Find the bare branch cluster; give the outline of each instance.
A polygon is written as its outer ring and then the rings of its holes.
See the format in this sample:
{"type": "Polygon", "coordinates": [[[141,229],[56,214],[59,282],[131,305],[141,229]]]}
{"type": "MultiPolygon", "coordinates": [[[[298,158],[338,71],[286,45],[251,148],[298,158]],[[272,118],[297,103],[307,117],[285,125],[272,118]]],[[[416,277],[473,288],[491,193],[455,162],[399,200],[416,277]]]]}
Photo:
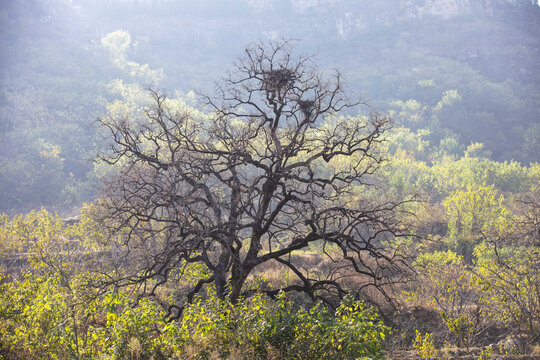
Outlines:
{"type": "Polygon", "coordinates": [[[104,182],[104,214],[112,234],[121,238],[126,247],[140,251],[142,272],[129,281],[157,280],[158,285],[166,281],[170,272],[193,263],[203,264],[208,272],[188,292],[188,301],[207,284],[214,283],[218,294],[234,301],[244,294],[246,280],[262,263],[277,262],[296,276],[297,281],[282,289],[260,289],[273,296],[279,291],[302,291],[314,298],[346,294],[342,279],[356,274],[363,279],[359,287],[373,286],[378,288],[401,279],[398,255],[384,249],[384,243],[400,234],[402,229],[396,217],[400,204],[375,200],[369,196],[369,184],[382,159],[378,147],[389,124],[389,117],[374,113],[367,117],[338,116],[338,112],[360,105],[346,97],[340,71],[325,76],[312,62],[312,57],[293,57],[291,43],[280,42],[249,47],[225,80],[218,85],[214,96],[202,96],[203,101],[211,110],[210,120],[198,119],[191,115],[170,109],[166,95],[150,90],[153,103],[138,120],[106,116],[101,121],[112,135],[111,147],[102,160],[119,166],[119,172],[104,182]],[[327,277],[315,277],[294,260],[294,252],[315,243],[319,244],[333,266],[327,277]]]}

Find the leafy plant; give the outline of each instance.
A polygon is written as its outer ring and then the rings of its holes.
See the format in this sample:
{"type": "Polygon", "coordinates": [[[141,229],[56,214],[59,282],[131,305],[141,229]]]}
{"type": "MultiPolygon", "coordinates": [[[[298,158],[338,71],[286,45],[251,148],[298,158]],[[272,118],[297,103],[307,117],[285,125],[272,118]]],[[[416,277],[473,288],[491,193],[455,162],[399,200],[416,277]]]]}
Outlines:
{"type": "Polygon", "coordinates": [[[475,327],[474,322],[470,318],[465,315],[461,315],[456,317],[449,316],[444,311],[441,316],[448,329],[456,338],[458,342],[458,347],[469,346],[471,342],[475,327]]]}
{"type": "Polygon", "coordinates": [[[479,355],[478,360],[491,360],[492,358],[492,353],[491,349],[486,349],[488,348],[484,349],[483,349],[479,355]]]}
{"type": "Polygon", "coordinates": [[[427,333],[423,337],[420,331],[416,330],[416,337],[413,343],[413,346],[416,350],[419,357],[423,359],[428,358],[433,358],[437,356],[438,352],[433,343],[433,338],[432,334],[427,333]]]}

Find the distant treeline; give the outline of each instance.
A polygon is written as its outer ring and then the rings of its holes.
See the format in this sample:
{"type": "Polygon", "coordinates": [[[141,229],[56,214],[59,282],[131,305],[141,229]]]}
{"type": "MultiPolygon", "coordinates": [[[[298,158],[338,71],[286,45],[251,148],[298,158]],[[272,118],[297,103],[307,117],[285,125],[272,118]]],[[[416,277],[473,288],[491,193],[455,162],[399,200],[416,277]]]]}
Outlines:
{"type": "Polygon", "coordinates": [[[221,1],[185,2],[163,1],[20,1],[3,3],[0,8],[1,51],[0,128],[0,210],[5,211],[74,204],[93,198],[99,172],[92,162],[101,143],[95,119],[105,114],[108,106],[119,100],[137,104],[136,93],[148,86],[178,90],[185,94],[192,90],[210,89],[246,43],[261,38],[294,38],[305,53],[317,52],[322,68],[338,67],[345,72],[350,88],[376,109],[391,112],[395,122],[415,132],[425,128],[425,139],[432,145],[457,158],[463,155],[469,145],[483,142],[485,151],[495,161],[517,161],[524,165],[540,160],[540,56],[539,51],[540,7],[530,1],[496,1],[470,2],[470,7],[456,9],[441,1],[429,9],[420,1],[412,5],[403,1],[373,2],[339,1],[328,4],[294,1],[221,1]]]}

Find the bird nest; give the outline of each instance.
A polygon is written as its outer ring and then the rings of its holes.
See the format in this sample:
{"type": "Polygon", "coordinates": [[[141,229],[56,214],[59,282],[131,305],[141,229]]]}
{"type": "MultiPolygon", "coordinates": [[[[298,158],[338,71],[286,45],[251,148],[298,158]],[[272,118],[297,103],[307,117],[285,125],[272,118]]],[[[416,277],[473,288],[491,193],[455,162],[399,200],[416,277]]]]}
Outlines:
{"type": "Polygon", "coordinates": [[[276,70],[270,70],[264,73],[264,79],[267,89],[274,91],[278,91],[288,86],[293,83],[295,79],[294,72],[289,69],[284,68],[276,70]]]}
{"type": "Polygon", "coordinates": [[[306,118],[309,118],[311,115],[313,111],[315,103],[313,100],[299,100],[298,103],[299,108],[301,112],[305,115],[306,118]]]}

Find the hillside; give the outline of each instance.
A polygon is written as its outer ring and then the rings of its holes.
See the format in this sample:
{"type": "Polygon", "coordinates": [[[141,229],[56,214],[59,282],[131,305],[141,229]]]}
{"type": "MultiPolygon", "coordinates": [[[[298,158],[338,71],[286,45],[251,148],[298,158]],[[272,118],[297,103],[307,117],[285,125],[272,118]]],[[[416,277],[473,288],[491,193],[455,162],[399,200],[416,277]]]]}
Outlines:
{"type": "Polygon", "coordinates": [[[186,93],[192,90],[210,90],[245,45],[258,39],[296,39],[298,48],[307,53],[317,53],[321,68],[339,68],[345,73],[348,86],[375,109],[390,112],[396,123],[413,129],[429,129],[429,142],[459,157],[472,142],[483,142],[495,161],[516,160],[526,164],[540,160],[540,116],[540,7],[530,1],[480,0],[357,1],[347,0],[269,0],[176,2],[172,1],[39,1],[2,2],[0,17],[2,55],[0,134],[0,201],[3,210],[78,203],[93,197],[96,174],[92,162],[100,143],[94,120],[105,113],[107,104],[125,97],[127,89],[151,86],[186,93]],[[116,39],[101,41],[116,30],[122,30],[116,39]]]}

